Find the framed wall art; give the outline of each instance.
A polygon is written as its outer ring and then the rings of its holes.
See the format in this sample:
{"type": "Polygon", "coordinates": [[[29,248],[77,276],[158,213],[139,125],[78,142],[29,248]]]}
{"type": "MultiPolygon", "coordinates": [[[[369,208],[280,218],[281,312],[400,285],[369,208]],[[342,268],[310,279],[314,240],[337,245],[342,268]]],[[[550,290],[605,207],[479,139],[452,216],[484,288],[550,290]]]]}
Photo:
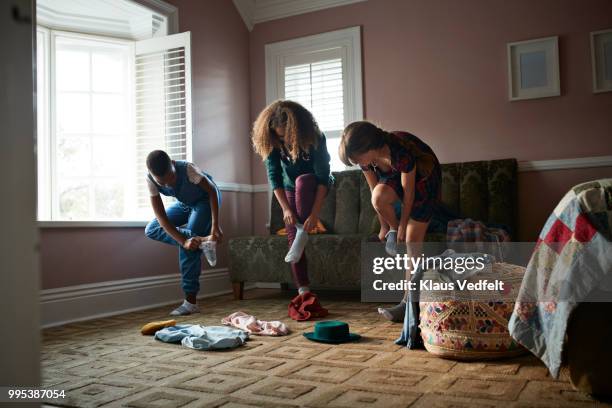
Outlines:
{"type": "Polygon", "coordinates": [[[558,48],[558,36],[509,43],[507,45],[508,67],[508,88],[510,101],[558,96],[560,95],[559,55],[558,48]]]}

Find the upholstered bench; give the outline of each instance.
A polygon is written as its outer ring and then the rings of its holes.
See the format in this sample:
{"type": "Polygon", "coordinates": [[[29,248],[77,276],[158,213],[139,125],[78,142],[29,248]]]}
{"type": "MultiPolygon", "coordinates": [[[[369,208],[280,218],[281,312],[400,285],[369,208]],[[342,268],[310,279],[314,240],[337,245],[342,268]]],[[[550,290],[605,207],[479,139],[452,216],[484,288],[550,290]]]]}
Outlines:
{"type": "MultiPolygon", "coordinates": [[[[360,285],[360,259],[361,243],[378,233],[378,220],[372,207],[370,191],[362,172],[357,169],[333,173],[337,181],[330,190],[320,213],[320,219],[329,233],[318,235],[312,235],[305,250],[308,258],[311,287],[358,289],[360,285]]],[[[500,160],[443,164],[442,201],[450,210],[470,218],[490,223],[502,224],[516,231],[517,163],[515,159],[500,160]]],[[[272,199],[270,214],[270,235],[241,237],[229,239],[229,265],[236,298],[242,298],[243,282],[278,282],[285,285],[291,282],[290,266],[283,261],[288,248],[286,236],[277,236],[276,232],[283,227],[282,211],[276,199],[272,199]]],[[[427,234],[426,241],[445,241],[445,234],[427,234]]]]}

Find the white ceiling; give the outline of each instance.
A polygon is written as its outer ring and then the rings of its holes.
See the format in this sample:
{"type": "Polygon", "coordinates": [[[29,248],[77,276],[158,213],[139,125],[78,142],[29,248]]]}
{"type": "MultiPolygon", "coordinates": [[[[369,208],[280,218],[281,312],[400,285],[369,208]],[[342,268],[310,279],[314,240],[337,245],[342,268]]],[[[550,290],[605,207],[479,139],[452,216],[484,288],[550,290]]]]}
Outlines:
{"type": "Polygon", "coordinates": [[[164,25],[165,17],[144,6],[129,0],[37,0],[37,23],[54,29],[72,31],[76,31],[131,39],[135,40],[149,38],[157,32],[155,26],[164,25]]]}
{"type": "Polygon", "coordinates": [[[249,30],[252,30],[253,26],[258,23],[279,19],[292,16],[345,5],[365,1],[367,0],[233,0],[234,3],[249,30]]]}

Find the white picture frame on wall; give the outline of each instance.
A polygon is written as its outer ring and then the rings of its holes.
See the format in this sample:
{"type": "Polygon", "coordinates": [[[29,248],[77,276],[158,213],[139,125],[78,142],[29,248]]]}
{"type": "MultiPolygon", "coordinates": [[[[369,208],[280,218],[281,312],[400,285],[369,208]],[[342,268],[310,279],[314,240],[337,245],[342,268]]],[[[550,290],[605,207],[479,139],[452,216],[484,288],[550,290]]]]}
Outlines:
{"type": "Polygon", "coordinates": [[[507,48],[508,70],[508,92],[510,101],[550,97],[561,95],[560,88],[558,36],[552,36],[544,38],[508,43],[507,48]]]}
{"type": "Polygon", "coordinates": [[[591,51],[593,86],[593,93],[609,92],[612,91],[612,29],[608,29],[592,32],[590,33],[591,51]]]}

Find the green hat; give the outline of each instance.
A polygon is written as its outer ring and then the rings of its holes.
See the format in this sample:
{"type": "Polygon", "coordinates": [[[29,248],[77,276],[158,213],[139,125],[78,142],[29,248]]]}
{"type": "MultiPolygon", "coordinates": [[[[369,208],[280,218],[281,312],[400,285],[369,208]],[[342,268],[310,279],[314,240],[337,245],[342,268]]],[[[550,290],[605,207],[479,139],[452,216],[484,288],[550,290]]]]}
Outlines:
{"type": "Polygon", "coordinates": [[[336,344],[358,340],[362,337],[358,334],[349,332],[349,326],[347,323],[340,321],[324,321],[322,322],[317,322],[314,327],[314,332],[309,332],[303,334],[307,339],[320,342],[336,344]]]}

